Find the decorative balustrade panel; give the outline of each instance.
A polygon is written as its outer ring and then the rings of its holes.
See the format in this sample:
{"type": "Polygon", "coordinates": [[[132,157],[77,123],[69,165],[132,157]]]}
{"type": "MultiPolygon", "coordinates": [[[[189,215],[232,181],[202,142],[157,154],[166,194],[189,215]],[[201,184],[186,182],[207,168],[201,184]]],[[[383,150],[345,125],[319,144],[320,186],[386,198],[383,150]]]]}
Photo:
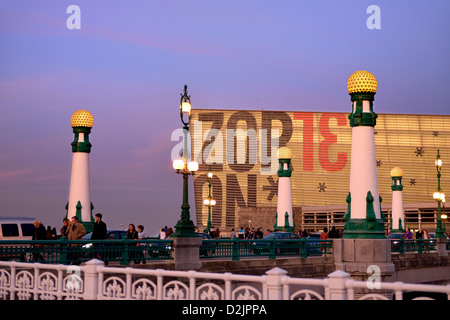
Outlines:
{"type": "MultiPolygon", "coordinates": [[[[306,300],[403,299],[404,292],[427,292],[450,296],[450,285],[444,286],[381,282],[378,288],[370,289],[367,282],[351,280],[350,274],[337,270],[324,279],[289,278],[284,270],[277,268],[272,269],[262,276],[212,273],[189,271],[156,270],[113,267],[105,267],[102,261],[94,259],[82,266],[49,265],[38,263],[0,262],[0,300],[174,300],[306,300]]],[[[416,299],[428,299],[429,297],[425,295],[416,299]]]]}

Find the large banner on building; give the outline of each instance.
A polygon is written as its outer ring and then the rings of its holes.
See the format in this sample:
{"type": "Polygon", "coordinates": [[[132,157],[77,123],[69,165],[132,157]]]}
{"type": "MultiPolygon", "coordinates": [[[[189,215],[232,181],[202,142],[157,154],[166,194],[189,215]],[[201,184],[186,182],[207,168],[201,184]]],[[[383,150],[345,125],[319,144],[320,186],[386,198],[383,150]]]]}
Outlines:
{"type": "MultiPolygon", "coordinates": [[[[200,164],[199,171],[194,177],[196,223],[201,228],[207,224],[208,208],[202,203],[208,196],[208,183],[207,172],[210,167],[214,175],[212,182],[212,197],[217,203],[212,209],[212,224],[224,231],[238,226],[238,207],[277,207],[277,179],[278,161],[276,156],[278,148],[286,146],[292,150],[292,198],[294,207],[311,206],[345,205],[349,187],[352,131],[347,118],[348,113],[223,110],[197,110],[193,109],[190,130],[190,147],[192,158],[200,164]]],[[[379,190],[384,203],[390,203],[392,192],[390,188],[392,181],[390,172],[393,167],[401,167],[405,173],[402,182],[404,186],[403,197],[405,203],[432,203],[437,184],[435,161],[438,147],[443,161],[441,188],[450,193],[450,169],[446,175],[446,164],[450,164],[450,116],[430,115],[379,114],[375,128],[375,137],[379,190]]]]}

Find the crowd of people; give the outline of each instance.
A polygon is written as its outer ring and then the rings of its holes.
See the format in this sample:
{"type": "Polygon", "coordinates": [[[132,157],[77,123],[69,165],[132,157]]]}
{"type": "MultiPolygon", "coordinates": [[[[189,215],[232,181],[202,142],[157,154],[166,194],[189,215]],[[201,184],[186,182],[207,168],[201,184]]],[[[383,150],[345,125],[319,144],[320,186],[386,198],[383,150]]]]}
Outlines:
{"type": "Polygon", "coordinates": [[[173,229],[169,227],[169,229],[166,225],[165,227],[161,228],[159,235],[159,237],[162,241],[163,240],[167,238],[174,233],[173,229]]]}
{"type": "Polygon", "coordinates": [[[423,230],[420,226],[416,232],[411,231],[409,227],[406,227],[406,229],[402,236],[403,239],[421,239],[426,240],[431,239],[430,235],[427,230],[423,230]]]}
{"type": "MultiPolygon", "coordinates": [[[[247,227],[248,228],[240,227],[238,231],[232,228],[228,238],[232,239],[236,238],[243,240],[252,239],[261,239],[268,234],[275,231],[268,228],[265,232],[262,227],[256,228],[258,229],[247,227]]],[[[329,232],[327,227],[324,228],[320,236],[321,239],[341,238],[343,234],[342,230],[338,230],[333,226],[329,232]]],[[[221,233],[219,229],[212,226],[208,232],[205,228],[204,233],[209,233],[212,239],[218,239],[221,237],[221,233]]],[[[306,238],[314,231],[310,230],[303,229],[296,232],[301,238],[306,238]]],[[[195,232],[199,232],[197,228],[195,232]]]]}
{"type": "MultiPolygon", "coordinates": [[[[78,218],[75,216],[70,219],[64,218],[63,225],[60,231],[60,235],[57,235],[56,228],[48,226],[46,229],[41,221],[37,220],[33,221],[34,229],[32,240],[56,240],[63,236],[70,240],[81,240],[86,233],[84,226],[78,222],[78,218]]],[[[230,233],[231,240],[236,237],[240,239],[261,239],[266,235],[275,231],[268,229],[264,232],[262,227],[256,228],[248,228],[240,227],[237,233],[233,227],[230,233]]],[[[100,212],[95,215],[95,220],[93,229],[92,240],[101,240],[106,239],[107,233],[107,227],[100,212]]],[[[129,224],[127,231],[127,239],[143,239],[150,237],[144,230],[144,226],[140,225],[136,228],[134,224],[129,224]]],[[[403,239],[431,239],[428,231],[419,227],[414,233],[408,226],[402,236],[403,239]]],[[[329,231],[326,226],[320,234],[320,239],[326,239],[341,238],[343,234],[343,230],[338,230],[333,225],[329,231]]],[[[203,232],[208,233],[213,240],[221,238],[221,230],[212,226],[209,231],[205,230],[203,232]]],[[[159,232],[159,239],[166,239],[174,232],[172,228],[165,226],[159,232]]],[[[303,238],[307,238],[313,230],[300,229],[296,233],[303,238]]],[[[200,232],[197,228],[195,232],[200,232]]]]}

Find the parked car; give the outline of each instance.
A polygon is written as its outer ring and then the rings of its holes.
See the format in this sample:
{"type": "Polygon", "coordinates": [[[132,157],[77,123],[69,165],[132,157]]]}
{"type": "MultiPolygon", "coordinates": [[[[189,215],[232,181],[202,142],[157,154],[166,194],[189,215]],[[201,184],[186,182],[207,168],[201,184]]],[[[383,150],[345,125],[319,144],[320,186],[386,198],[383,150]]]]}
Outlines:
{"type": "Polygon", "coordinates": [[[37,219],[29,217],[0,217],[0,240],[31,240],[33,234],[34,228],[33,221],[37,219]]]}
{"type": "MultiPolygon", "coordinates": [[[[126,237],[126,231],[120,230],[110,230],[112,231],[107,231],[106,239],[104,240],[120,240],[126,237]]],[[[92,231],[84,236],[83,236],[82,240],[91,240],[92,236],[92,231]]],[[[87,244],[83,245],[83,248],[89,248],[93,246],[92,242],[87,244]]]]}
{"type": "MultiPolygon", "coordinates": [[[[84,255],[85,259],[97,258],[103,260],[100,252],[106,252],[105,255],[107,256],[106,261],[113,259],[120,259],[122,253],[122,248],[119,247],[117,243],[111,243],[109,244],[105,243],[98,245],[103,248],[97,252],[93,249],[95,247],[93,243],[87,243],[82,245],[82,248],[85,250],[84,255]],[[113,249],[117,246],[117,250],[113,249]],[[108,248],[106,251],[104,247],[108,248]]],[[[126,231],[120,230],[108,230],[105,240],[120,240],[126,237],[126,231]]],[[[82,240],[91,240],[92,236],[92,231],[83,236],[82,240]]]]}
{"type": "MultiPolygon", "coordinates": [[[[12,217],[0,217],[0,240],[8,240],[12,241],[19,240],[21,241],[26,240],[31,240],[33,235],[34,229],[33,221],[37,219],[30,217],[12,217]]],[[[28,244],[23,248],[19,250],[15,250],[15,247],[24,247],[24,245],[22,244],[7,243],[9,244],[0,244],[0,260],[6,260],[33,261],[38,258],[42,260],[41,254],[32,246],[28,244]]]]}
{"type": "Polygon", "coordinates": [[[403,234],[401,233],[390,233],[387,238],[390,239],[391,239],[391,250],[395,251],[399,250],[400,246],[400,242],[403,237],[403,234]]]}
{"type": "MultiPolygon", "coordinates": [[[[200,257],[212,256],[215,252],[215,246],[218,244],[209,242],[208,244],[204,243],[200,248],[200,257]]],[[[206,233],[199,232],[195,234],[202,238],[202,240],[213,240],[211,236],[207,233],[206,233]]],[[[174,234],[172,234],[172,235],[168,237],[168,239],[172,239],[174,238],[174,234]]],[[[172,247],[168,245],[168,249],[172,250],[172,247]]]]}
{"type": "MultiPolygon", "coordinates": [[[[254,247],[252,249],[255,254],[260,254],[269,253],[270,249],[270,244],[272,239],[277,240],[300,240],[301,238],[297,233],[291,232],[271,232],[263,237],[263,239],[253,242],[254,247]]],[[[298,252],[300,242],[291,243],[282,245],[278,244],[276,250],[276,254],[291,253],[293,249],[297,249],[297,254],[298,252]]]]}
{"type": "Polygon", "coordinates": [[[308,255],[321,255],[324,253],[326,246],[321,240],[320,238],[321,234],[320,232],[311,232],[306,239],[308,242],[307,247],[307,251],[308,255]]]}

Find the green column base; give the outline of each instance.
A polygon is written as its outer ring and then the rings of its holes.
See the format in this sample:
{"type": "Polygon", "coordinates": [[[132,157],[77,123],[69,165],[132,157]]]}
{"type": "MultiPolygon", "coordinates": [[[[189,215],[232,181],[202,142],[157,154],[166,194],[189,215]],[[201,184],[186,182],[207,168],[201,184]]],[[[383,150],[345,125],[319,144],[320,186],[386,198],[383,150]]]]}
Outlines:
{"type": "Polygon", "coordinates": [[[344,226],[345,230],[343,234],[343,238],[350,239],[386,239],[386,234],[383,220],[379,219],[374,220],[360,219],[349,219],[344,226]]]}
{"type": "Polygon", "coordinates": [[[187,221],[179,220],[175,226],[176,230],[174,234],[173,233],[173,237],[178,238],[195,238],[199,236],[195,233],[195,226],[191,220],[187,221]]]}
{"type": "Polygon", "coordinates": [[[276,226],[275,231],[280,231],[293,232],[295,228],[294,226],[286,226],[282,227],[277,227],[276,226]]]}
{"type": "Polygon", "coordinates": [[[289,221],[289,215],[287,211],[285,214],[285,225],[283,226],[279,226],[277,225],[277,221],[278,213],[276,213],[275,219],[274,230],[276,231],[280,231],[293,232],[295,229],[296,225],[290,226],[289,221]]]}

